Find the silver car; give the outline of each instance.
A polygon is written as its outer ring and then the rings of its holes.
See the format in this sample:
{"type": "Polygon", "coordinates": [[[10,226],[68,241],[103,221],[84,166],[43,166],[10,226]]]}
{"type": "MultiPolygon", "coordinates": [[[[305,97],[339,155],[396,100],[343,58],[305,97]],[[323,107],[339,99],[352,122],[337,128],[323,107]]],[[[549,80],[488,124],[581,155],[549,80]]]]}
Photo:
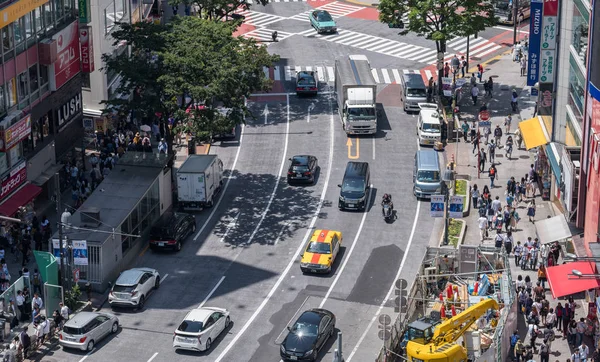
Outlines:
{"type": "Polygon", "coordinates": [[[131,307],[139,309],[143,308],[146,299],[153,289],[158,289],[160,285],[160,276],[157,270],[150,268],[135,268],[122,272],[110,291],[108,300],[111,307],[131,307]]]}
{"type": "Polygon", "coordinates": [[[65,324],[62,331],[59,334],[59,344],[65,348],[72,348],[90,352],[98,342],[111,333],[117,333],[119,326],[119,322],[117,317],[109,313],[91,312],[80,312],[71,317],[65,324]]]}

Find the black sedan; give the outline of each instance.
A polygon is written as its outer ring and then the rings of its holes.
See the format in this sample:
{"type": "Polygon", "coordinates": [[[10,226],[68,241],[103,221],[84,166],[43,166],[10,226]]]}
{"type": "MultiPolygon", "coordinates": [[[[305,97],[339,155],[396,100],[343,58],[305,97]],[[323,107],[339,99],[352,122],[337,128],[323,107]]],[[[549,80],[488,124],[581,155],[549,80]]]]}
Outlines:
{"type": "Polygon", "coordinates": [[[317,171],[318,167],[318,161],[315,156],[307,155],[298,155],[289,159],[291,163],[288,170],[287,176],[288,184],[291,184],[296,182],[300,182],[313,184],[315,181],[315,175],[317,171]]]}
{"type": "Polygon", "coordinates": [[[181,250],[182,244],[188,236],[196,231],[196,220],[194,215],[186,213],[165,213],[151,229],[150,240],[150,248],[154,250],[161,249],[173,249],[177,251],[181,250]]]}
{"type": "Polygon", "coordinates": [[[297,73],[296,80],[296,94],[299,95],[305,94],[308,95],[317,95],[318,91],[318,82],[314,71],[301,71],[297,73]]]}
{"type": "Polygon", "coordinates": [[[334,332],[336,319],[335,315],[330,311],[323,309],[312,309],[302,313],[293,325],[287,329],[290,330],[280,346],[280,356],[285,361],[315,361],[319,352],[334,332]]]}

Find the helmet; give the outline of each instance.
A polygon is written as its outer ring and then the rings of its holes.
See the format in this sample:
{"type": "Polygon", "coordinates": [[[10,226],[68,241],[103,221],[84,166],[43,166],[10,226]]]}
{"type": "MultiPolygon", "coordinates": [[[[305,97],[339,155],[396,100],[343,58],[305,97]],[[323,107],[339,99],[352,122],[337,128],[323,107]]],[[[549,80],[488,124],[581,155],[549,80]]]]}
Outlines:
{"type": "Polygon", "coordinates": [[[389,193],[388,195],[387,193],[383,195],[384,200],[385,199],[388,199],[389,197],[389,193]]]}

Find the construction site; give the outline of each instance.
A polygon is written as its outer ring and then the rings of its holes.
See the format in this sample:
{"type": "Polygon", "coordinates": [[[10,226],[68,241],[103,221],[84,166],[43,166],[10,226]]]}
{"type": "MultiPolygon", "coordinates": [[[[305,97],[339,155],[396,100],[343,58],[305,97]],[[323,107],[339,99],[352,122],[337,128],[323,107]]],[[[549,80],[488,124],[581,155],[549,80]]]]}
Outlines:
{"type": "Polygon", "coordinates": [[[459,362],[464,361],[501,362],[506,361],[510,351],[510,336],[516,328],[517,304],[510,271],[509,260],[504,248],[481,246],[462,245],[457,248],[429,248],[408,294],[406,305],[393,323],[390,338],[387,338],[376,362],[412,361],[417,362],[459,362]]]}

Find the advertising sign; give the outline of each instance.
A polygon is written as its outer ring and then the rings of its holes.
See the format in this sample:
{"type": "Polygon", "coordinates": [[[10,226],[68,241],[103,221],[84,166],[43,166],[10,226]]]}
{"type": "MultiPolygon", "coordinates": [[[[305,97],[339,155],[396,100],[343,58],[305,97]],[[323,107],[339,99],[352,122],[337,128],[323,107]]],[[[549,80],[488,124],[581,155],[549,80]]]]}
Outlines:
{"type": "Polygon", "coordinates": [[[544,16],[557,16],[558,12],[558,0],[544,0],[543,10],[544,16]]]}
{"type": "Polygon", "coordinates": [[[443,195],[432,195],[431,198],[431,217],[443,217],[444,215],[444,210],[445,196],[443,195]]]}
{"type": "Polygon", "coordinates": [[[539,70],[540,75],[539,80],[540,83],[552,83],[554,80],[555,58],[555,50],[543,50],[541,53],[541,58],[539,70]]]}
{"type": "Polygon", "coordinates": [[[452,78],[448,77],[442,77],[442,87],[444,96],[449,97],[453,96],[452,95],[452,78]]]}
{"type": "Polygon", "coordinates": [[[557,20],[557,16],[544,16],[543,19],[542,35],[541,42],[541,49],[544,50],[556,49],[557,33],[558,27],[557,20]]]}
{"type": "Polygon", "coordinates": [[[538,116],[552,116],[552,108],[554,96],[553,95],[553,83],[540,83],[540,96],[538,106],[538,116]]]}
{"type": "Polygon", "coordinates": [[[449,202],[449,217],[454,218],[462,218],[463,216],[464,204],[464,197],[462,196],[451,196],[449,202]]]}
{"type": "Polygon", "coordinates": [[[81,92],[79,92],[75,95],[68,101],[56,110],[56,117],[58,124],[59,130],[65,127],[72,120],[82,113],[83,107],[82,100],[82,96],[81,92]]]}
{"type": "Polygon", "coordinates": [[[50,90],[54,91],[58,89],[77,74],[80,70],[80,60],[79,37],[78,23],[75,21],[51,38],[57,42],[57,60],[49,68],[50,86],[50,90]]]}
{"type": "Polygon", "coordinates": [[[73,259],[74,265],[88,265],[88,253],[87,244],[86,240],[75,240],[77,241],[73,241],[73,259]]]}
{"type": "Polygon", "coordinates": [[[527,83],[528,86],[533,86],[538,82],[540,58],[540,51],[542,32],[542,13],[543,3],[540,1],[531,1],[530,37],[529,42],[529,51],[527,83]]]}
{"type": "Polygon", "coordinates": [[[36,9],[44,4],[49,2],[49,0],[20,0],[13,3],[13,4],[3,9],[0,13],[0,28],[4,28],[4,27],[36,9]]]}
{"type": "Polygon", "coordinates": [[[78,0],[78,7],[79,23],[82,24],[86,24],[90,22],[89,16],[90,14],[90,2],[87,0],[78,0]]]}
{"type": "MultiPolygon", "coordinates": [[[[60,266],[62,260],[61,259],[60,250],[59,239],[52,239],[52,247],[53,249],[52,253],[57,260],[57,262],[60,266]]],[[[68,249],[67,242],[66,240],[63,240],[63,249],[66,251],[68,249]]]]}
{"type": "Polygon", "coordinates": [[[2,179],[0,195],[1,200],[15,190],[27,180],[27,171],[26,162],[24,159],[19,165],[12,169],[9,175],[2,179]]]}
{"type": "Polygon", "coordinates": [[[24,118],[8,128],[4,132],[4,147],[2,147],[2,150],[7,150],[11,148],[17,144],[22,140],[28,137],[31,133],[31,115],[29,115],[24,118]]]}
{"type": "Polygon", "coordinates": [[[82,72],[87,73],[93,72],[95,68],[94,65],[93,37],[91,32],[92,30],[90,26],[86,26],[79,29],[79,36],[81,47],[81,56],[82,72]]]}

